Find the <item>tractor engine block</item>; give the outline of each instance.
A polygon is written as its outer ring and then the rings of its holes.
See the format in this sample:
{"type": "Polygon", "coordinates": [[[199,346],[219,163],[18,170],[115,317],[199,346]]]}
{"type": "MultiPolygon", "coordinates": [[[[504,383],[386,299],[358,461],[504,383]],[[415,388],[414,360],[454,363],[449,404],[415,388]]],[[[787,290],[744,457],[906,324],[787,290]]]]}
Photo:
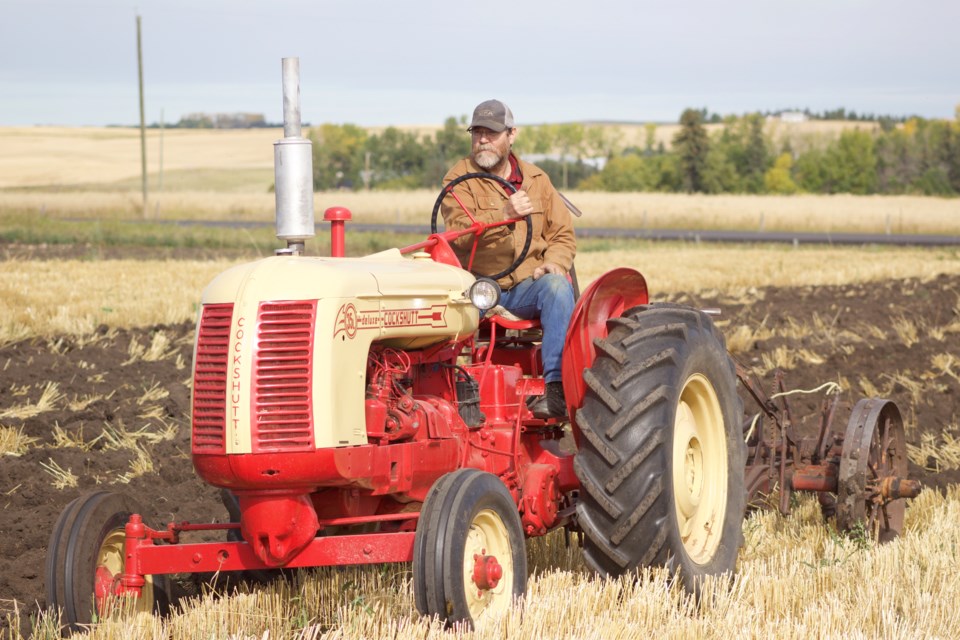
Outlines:
{"type": "Polygon", "coordinates": [[[367,385],[365,404],[366,431],[371,443],[385,444],[432,437],[448,432],[450,416],[456,414],[456,407],[446,400],[432,395],[414,396],[414,385],[415,373],[407,352],[389,349],[371,351],[368,361],[367,385]]]}

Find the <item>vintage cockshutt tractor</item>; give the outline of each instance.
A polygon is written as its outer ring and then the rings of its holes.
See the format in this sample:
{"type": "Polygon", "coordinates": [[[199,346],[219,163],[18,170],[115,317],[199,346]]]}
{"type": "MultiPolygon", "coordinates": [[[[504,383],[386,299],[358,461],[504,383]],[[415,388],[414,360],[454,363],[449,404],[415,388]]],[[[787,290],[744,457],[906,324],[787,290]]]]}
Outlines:
{"type": "MultiPolygon", "coordinates": [[[[304,257],[303,242],[314,234],[310,141],[300,136],[298,62],[283,60],[285,137],[275,145],[278,236],[289,244],[274,256],[227,270],[205,289],[196,335],[192,408],[192,457],[198,476],[223,490],[234,522],[215,524],[171,523],[161,530],[148,528],[135,501],[104,491],[74,500],[63,512],[52,535],[47,560],[47,600],[73,629],[91,621],[116,595],[136,596],[139,609],[154,610],[166,600],[166,575],[412,561],[416,609],[447,621],[475,623],[524,594],[527,576],[524,540],[563,527],[581,532],[585,562],[603,574],[616,576],[644,566],[665,565],[692,591],[705,576],[733,571],[742,539],[741,524],[750,494],[792,481],[782,472],[804,456],[789,437],[772,443],[754,423],[747,439],[735,365],[708,313],[677,305],[649,304],[645,279],[635,270],[620,267],[600,276],[580,295],[566,338],[562,372],[569,420],[534,418],[525,400],[545,393],[539,358],[538,323],[489,313],[500,297],[496,279],[520,265],[527,249],[518,246],[516,260],[500,274],[474,274],[450,246],[459,237],[479,238],[490,228],[513,223],[531,233],[527,220],[476,221],[467,229],[437,231],[440,204],[462,180],[497,179],[477,173],[446,185],[433,208],[433,233],[421,243],[360,258],[344,257],[345,208],[327,209],[332,235],[331,257],[304,257]],[[183,534],[219,529],[221,542],[185,542],[183,534]],[[748,445],[754,468],[745,487],[748,445]]],[[[838,441],[824,438],[806,469],[832,469],[827,449],[838,441]]],[[[816,491],[836,491],[836,473],[818,485],[816,491]]],[[[906,472],[892,468],[885,475],[901,478],[906,472]]]]}

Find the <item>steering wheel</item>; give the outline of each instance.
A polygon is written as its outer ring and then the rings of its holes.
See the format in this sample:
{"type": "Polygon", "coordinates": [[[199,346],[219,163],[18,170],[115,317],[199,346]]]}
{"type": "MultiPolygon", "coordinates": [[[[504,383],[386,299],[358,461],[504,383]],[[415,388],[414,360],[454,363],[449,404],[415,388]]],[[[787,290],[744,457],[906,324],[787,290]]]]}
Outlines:
{"type": "MultiPolygon", "coordinates": [[[[533,228],[527,216],[520,218],[514,218],[492,223],[483,223],[478,221],[459,198],[454,196],[461,208],[470,220],[481,225],[480,230],[475,234],[469,262],[467,266],[468,271],[472,267],[473,257],[476,252],[480,238],[487,229],[506,225],[521,221],[526,224],[526,232],[524,245],[519,255],[512,264],[502,271],[493,275],[485,276],[495,280],[499,280],[516,270],[525,259],[531,245],[533,228]]],[[[453,188],[461,183],[471,179],[487,179],[495,181],[503,186],[512,194],[518,191],[515,186],[502,177],[489,173],[476,172],[465,174],[456,178],[443,187],[434,205],[431,217],[431,234],[437,234],[437,222],[441,204],[445,197],[451,193],[453,188]]],[[[485,275],[472,272],[476,275],[485,275]]]]}

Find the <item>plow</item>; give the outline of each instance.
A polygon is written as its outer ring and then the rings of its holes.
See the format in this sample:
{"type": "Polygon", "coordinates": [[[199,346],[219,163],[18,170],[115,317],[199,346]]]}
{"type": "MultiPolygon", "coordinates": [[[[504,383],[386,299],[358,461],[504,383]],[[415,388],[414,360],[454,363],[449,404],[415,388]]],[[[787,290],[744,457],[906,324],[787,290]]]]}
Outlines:
{"type": "Polygon", "coordinates": [[[79,497],[65,508],[51,533],[45,570],[47,605],[60,614],[66,631],[80,630],[103,616],[119,598],[144,611],[166,611],[172,598],[172,575],[235,572],[270,576],[284,569],[411,562],[416,610],[450,624],[476,625],[505,610],[527,591],[525,540],[560,529],[579,534],[585,563],[602,576],[621,576],[648,566],[664,566],[692,593],[709,577],[735,571],[745,510],[779,491],[779,510],[788,514],[794,492],[816,492],[824,514],[842,530],[861,528],[882,542],[902,531],[905,502],[921,490],[907,475],[902,417],[893,401],[869,397],[856,403],[845,429],[835,428],[840,395],[825,395],[816,433],[801,437],[782,373],[776,374],[772,393],[731,357],[710,313],[678,304],[650,303],[647,282],[636,269],[619,267],[596,278],[578,297],[563,348],[563,379],[567,418],[536,418],[526,401],[544,395],[539,322],[497,313],[500,279],[524,261],[533,224],[527,219],[482,219],[460,189],[468,180],[499,180],[489,174],[470,174],[443,187],[432,212],[432,232],[423,242],[362,257],[347,257],[345,227],[353,215],[341,206],[324,211],[330,227],[331,256],[306,257],[303,243],[315,234],[310,140],[301,137],[298,60],[283,59],[284,138],[275,144],[277,236],[287,244],[273,256],[235,267],[218,276],[203,292],[197,326],[192,379],[191,456],[198,477],[221,490],[230,522],[148,524],[145,506],[122,494],[102,491],[79,497]],[[514,224],[527,239],[513,264],[497,274],[475,273],[471,263],[484,232],[514,224]],[[444,202],[456,201],[472,223],[466,229],[438,229],[437,213],[444,202]],[[758,410],[745,417],[738,381],[758,410]],[[466,255],[453,249],[467,241],[466,255]],[[192,541],[200,534],[218,541],[192,541]]]}
{"type": "MultiPolygon", "coordinates": [[[[749,503],[758,503],[775,488],[779,491],[778,509],[782,515],[789,515],[793,492],[816,492],[824,519],[836,518],[836,527],[842,531],[852,531],[859,527],[874,540],[885,543],[902,533],[906,499],[917,497],[921,488],[919,481],[909,479],[903,421],[897,405],[889,400],[878,398],[863,398],[854,405],[845,429],[833,427],[841,398],[840,394],[826,395],[822,402],[815,436],[798,436],[789,402],[791,392],[786,387],[782,370],[774,371],[774,393],[768,396],[755,376],[738,363],[737,376],[760,411],[746,425],[744,436],[747,447],[745,486],[749,503]]],[[[838,391],[835,384],[827,384],[825,389],[838,391]]]]}

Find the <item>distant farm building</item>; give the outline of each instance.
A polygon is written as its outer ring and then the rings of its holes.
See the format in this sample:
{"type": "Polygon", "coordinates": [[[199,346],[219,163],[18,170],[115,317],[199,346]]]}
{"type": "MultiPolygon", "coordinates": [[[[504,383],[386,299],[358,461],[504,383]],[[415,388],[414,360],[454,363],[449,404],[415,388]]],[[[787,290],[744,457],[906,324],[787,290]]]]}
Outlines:
{"type": "Polygon", "coordinates": [[[789,111],[787,112],[782,112],[780,115],[780,121],[788,123],[800,123],[805,122],[809,119],[805,113],[796,111],[789,111]]]}

